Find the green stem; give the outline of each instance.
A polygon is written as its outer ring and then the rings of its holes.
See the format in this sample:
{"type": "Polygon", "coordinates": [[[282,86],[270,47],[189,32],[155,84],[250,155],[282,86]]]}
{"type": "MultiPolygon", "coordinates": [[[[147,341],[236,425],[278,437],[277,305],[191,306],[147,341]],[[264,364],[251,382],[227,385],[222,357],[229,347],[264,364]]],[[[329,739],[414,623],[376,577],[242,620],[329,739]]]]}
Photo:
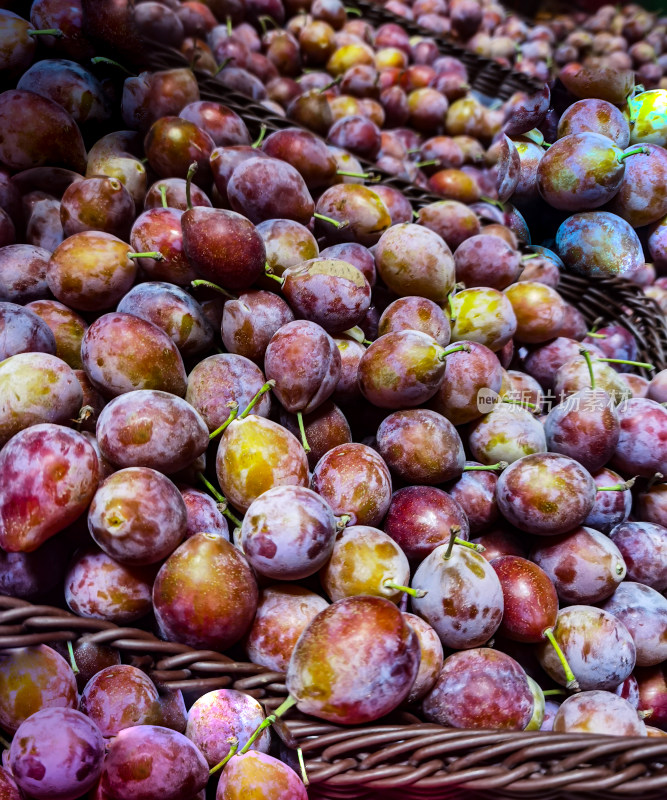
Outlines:
{"type": "Polygon", "coordinates": [[[501,402],[514,405],[525,406],[529,408],[534,411],[538,410],[537,405],[531,402],[523,400],[513,400],[506,397],[502,397],[501,402]]]}
{"type": "Polygon", "coordinates": [[[365,340],[365,335],[363,331],[359,326],[356,326],[347,330],[343,331],[343,335],[345,335],[353,339],[359,343],[363,344],[365,340]]]}
{"type": "Polygon", "coordinates": [[[563,689],[549,689],[545,690],[542,690],[544,697],[553,696],[560,696],[567,695],[567,692],[563,689]]]}
{"type": "Polygon", "coordinates": [[[483,553],[486,549],[483,545],[465,540],[457,537],[455,540],[455,544],[466,547],[479,553],[483,553]]]}
{"type": "Polygon", "coordinates": [[[198,168],[197,162],[193,161],[190,165],[187,172],[186,179],[186,201],[187,209],[190,210],[193,208],[191,196],[191,185],[194,175],[198,168]]]}
{"type": "Polygon", "coordinates": [[[239,416],[239,419],[243,419],[247,417],[251,410],[259,400],[262,396],[275,386],[275,380],[269,380],[263,385],[251,400],[249,404],[239,416]]]}
{"type": "Polygon", "coordinates": [[[415,598],[421,598],[427,595],[427,591],[402,585],[390,580],[385,580],[383,583],[383,587],[406,593],[415,598]]]}
{"type": "Polygon", "coordinates": [[[0,746],[1,746],[5,749],[9,750],[11,746],[11,743],[7,740],[4,737],[0,736],[0,746]]]}
{"type": "Polygon", "coordinates": [[[132,253],[128,253],[127,257],[132,259],[137,258],[151,258],[157,261],[162,261],[166,258],[158,251],[150,251],[148,252],[132,253]]]}
{"type": "Polygon", "coordinates": [[[224,59],[217,67],[212,77],[216,77],[229,63],[233,60],[232,57],[227,57],[229,58],[224,59]]]}
{"type": "Polygon", "coordinates": [[[597,491],[623,491],[631,489],[636,481],[636,477],[633,477],[626,482],[620,483],[614,485],[601,487],[597,487],[597,491]]]}
{"type": "Polygon", "coordinates": [[[230,15],[227,15],[226,20],[226,27],[228,36],[231,36],[233,31],[232,24],[232,20],[230,15]]]}
{"type": "Polygon", "coordinates": [[[61,29],[55,28],[48,29],[31,29],[27,31],[28,36],[46,35],[50,35],[60,38],[64,35],[61,29]]]}
{"type": "Polygon", "coordinates": [[[230,759],[234,756],[237,751],[239,746],[239,740],[235,737],[231,737],[230,742],[230,749],[226,756],[217,764],[209,770],[209,776],[213,775],[223,768],[230,759]]]}
{"type": "Polygon", "coordinates": [[[218,285],[212,282],[202,279],[197,279],[191,282],[191,287],[196,288],[202,286],[213,290],[218,292],[229,299],[236,300],[237,298],[232,294],[231,294],[218,285]]]}
{"type": "Polygon", "coordinates": [[[496,207],[503,211],[504,211],[504,204],[498,200],[491,198],[487,196],[480,196],[480,200],[496,207]]]}
{"type": "Polygon", "coordinates": [[[305,430],[303,419],[303,415],[301,411],[297,411],[297,417],[303,448],[306,453],[310,453],[311,449],[308,443],[306,435],[305,430]]]}
{"type": "Polygon", "coordinates": [[[297,754],[302,780],[305,786],[309,786],[309,780],[307,774],[306,767],[304,761],[303,752],[301,747],[297,747],[297,754]]]}
{"type": "Polygon", "coordinates": [[[73,647],[71,641],[67,641],[67,646],[70,662],[71,668],[75,675],[79,674],[80,671],[77,664],[75,659],[73,647]]]}
{"type": "Polygon", "coordinates": [[[217,506],[219,511],[229,520],[233,523],[235,527],[240,529],[242,526],[242,521],[237,518],[229,509],[227,502],[223,503],[218,503],[217,506]]]}
{"type": "Polygon", "coordinates": [[[416,212],[413,208],[412,213],[413,219],[418,219],[420,218],[420,214],[417,210],[416,212]]]}
{"type": "Polygon", "coordinates": [[[203,473],[199,472],[197,476],[200,481],[204,486],[210,493],[218,503],[227,505],[227,500],[206,478],[203,473]]]}
{"type": "Polygon", "coordinates": [[[279,706],[274,713],[266,717],[250,737],[239,753],[241,755],[247,752],[256,739],[258,738],[265,729],[271,726],[274,722],[288,711],[293,706],[298,702],[292,696],[288,696],[286,700],[279,706]]]}
{"type": "Polygon", "coordinates": [[[416,163],[415,166],[416,168],[420,168],[428,166],[434,166],[438,164],[438,161],[434,159],[430,160],[422,161],[416,163]]]}
{"type": "Polygon", "coordinates": [[[329,83],[319,89],[318,92],[320,94],[332,88],[337,85],[342,81],[343,75],[340,75],[334,79],[329,83]]]}
{"type": "Polygon", "coordinates": [[[591,390],[595,390],[596,386],[595,382],[595,378],[590,353],[587,349],[581,348],[579,352],[584,358],[586,362],[590,378],[591,390]]]}
{"type": "Polygon", "coordinates": [[[470,352],[470,348],[469,344],[465,343],[464,344],[458,345],[448,350],[443,350],[438,356],[439,360],[443,361],[450,355],[456,352],[470,352]]]}
{"type": "Polygon", "coordinates": [[[337,517],[336,523],[336,527],[338,531],[342,531],[347,525],[351,520],[351,516],[347,514],[344,514],[337,517]]]}
{"type": "Polygon", "coordinates": [[[360,17],[362,16],[362,12],[361,10],[354,7],[344,7],[344,11],[345,10],[347,14],[360,17]]]}
{"type": "Polygon", "coordinates": [[[595,359],[600,362],[621,364],[645,368],[650,371],[655,370],[655,366],[649,363],[629,360],[609,358],[600,358],[595,359]]]}
{"type": "Polygon", "coordinates": [[[267,33],[267,22],[271,23],[274,29],[278,28],[276,21],[269,15],[263,15],[258,18],[259,23],[262,27],[263,33],[267,33]]]}
{"type": "Polygon", "coordinates": [[[608,335],[604,334],[600,334],[593,331],[591,331],[586,334],[586,337],[588,337],[600,339],[606,339],[608,335]]]}
{"type": "Polygon", "coordinates": [[[209,439],[211,440],[215,438],[222,433],[237,416],[238,414],[238,404],[235,400],[230,405],[231,410],[228,417],[219,427],[209,434],[209,439]]]}
{"type": "Polygon", "coordinates": [[[167,197],[167,187],[162,183],[158,188],[161,198],[162,208],[167,209],[168,208],[167,197]]]}
{"type": "Polygon", "coordinates": [[[363,179],[369,179],[373,177],[371,173],[367,172],[356,172],[341,170],[337,170],[337,175],[342,176],[353,177],[363,179]]]}
{"type": "Polygon", "coordinates": [[[637,147],[630,151],[622,154],[618,158],[619,163],[623,163],[624,159],[630,156],[637,154],[648,154],[649,152],[648,147],[637,147]]]}
{"type": "Polygon", "coordinates": [[[508,462],[504,461],[500,461],[495,464],[486,466],[482,465],[477,466],[473,465],[464,466],[463,470],[464,472],[475,471],[496,471],[500,472],[508,467],[508,462]]]}
{"type": "Polygon", "coordinates": [[[313,215],[314,218],[327,222],[331,224],[338,229],[343,228],[350,224],[348,220],[341,222],[316,212],[313,215]]]}
{"type": "Polygon", "coordinates": [[[566,658],[557,641],[553,633],[553,628],[548,628],[543,631],[543,633],[554,649],[560,661],[564,671],[567,683],[566,688],[571,691],[580,691],[579,685],[568,663],[566,658]]]}
{"type": "Polygon", "coordinates": [[[135,73],[132,72],[118,62],[106,57],[99,56],[91,59],[91,63],[95,64],[105,63],[116,67],[132,77],[136,77],[135,73]]]}
{"type": "Polygon", "coordinates": [[[532,254],[527,254],[523,256],[522,256],[521,260],[524,261],[530,260],[536,258],[537,258],[541,255],[538,253],[530,253],[532,254]]]}
{"type": "Polygon", "coordinates": [[[283,278],[276,275],[271,271],[269,267],[268,266],[265,270],[265,276],[278,282],[282,286],[284,282],[283,278]]]}
{"type": "Polygon", "coordinates": [[[452,555],[454,545],[457,538],[457,534],[461,532],[461,528],[457,525],[453,525],[450,529],[450,537],[447,549],[443,557],[444,560],[449,560],[452,555]]]}
{"type": "Polygon", "coordinates": [[[265,124],[261,124],[260,132],[257,139],[252,143],[252,147],[255,149],[259,148],[266,135],[267,127],[265,124]]]}

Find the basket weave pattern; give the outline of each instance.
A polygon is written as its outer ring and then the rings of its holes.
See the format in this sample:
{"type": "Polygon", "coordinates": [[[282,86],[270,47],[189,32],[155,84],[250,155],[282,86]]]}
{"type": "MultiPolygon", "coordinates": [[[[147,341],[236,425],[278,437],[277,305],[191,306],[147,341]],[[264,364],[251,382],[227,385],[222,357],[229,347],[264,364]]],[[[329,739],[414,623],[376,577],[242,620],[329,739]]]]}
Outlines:
{"type": "MultiPolygon", "coordinates": [[[[376,800],[381,796],[390,800],[433,800],[459,796],[474,800],[474,792],[493,792],[493,796],[525,799],[631,797],[647,800],[667,797],[667,738],[654,739],[542,732],[510,732],[449,729],[421,722],[412,712],[398,712],[385,723],[344,729],[292,712],[274,728],[286,747],[303,749],[313,800],[376,800]]],[[[79,640],[98,643],[119,649],[125,661],[143,668],[160,689],[177,689],[200,693],[227,686],[257,697],[269,713],[285,699],[284,675],[254,664],[237,662],[215,651],[199,651],[182,644],[160,640],[148,631],[76,616],[63,609],[0,596],[0,649],[79,640]]]]}

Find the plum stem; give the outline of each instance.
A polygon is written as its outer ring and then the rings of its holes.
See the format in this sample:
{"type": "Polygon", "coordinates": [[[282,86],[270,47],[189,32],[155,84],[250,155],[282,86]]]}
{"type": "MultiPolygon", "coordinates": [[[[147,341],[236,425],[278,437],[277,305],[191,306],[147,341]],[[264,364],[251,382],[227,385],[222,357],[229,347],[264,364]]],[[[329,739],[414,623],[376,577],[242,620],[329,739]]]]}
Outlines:
{"type": "Polygon", "coordinates": [[[344,530],[347,525],[351,520],[351,516],[347,514],[344,514],[337,517],[336,523],[336,527],[338,531],[344,530]]]}
{"type": "Polygon", "coordinates": [[[298,411],[297,416],[298,424],[301,437],[302,444],[305,452],[310,453],[311,449],[308,443],[306,435],[305,430],[302,411],[298,411]]]}
{"type": "Polygon", "coordinates": [[[455,542],[457,538],[457,534],[461,532],[461,529],[459,525],[453,525],[450,529],[450,537],[447,549],[443,557],[444,560],[448,560],[451,558],[455,542]]]}
{"type": "Polygon", "coordinates": [[[622,483],[615,484],[610,486],[597,487],[597,491],[623,491],[628,490],[632,488],[636,480],[636,476],[627,481],[622,483]]]}
{"type": "Polygon", "coordinates": [[[500,461],[495,464],[491,465],[470,465],[464,466],[463,470],[464,472],[473,471],[496,471],[500,472],[508,467],[508,462],[504,461],[500,461]]]}
{"type": "Polygon", "coordinates": [[[438,355],[439,361],[445,361],[448,355],[461,351],[466,352],[470,352],[470,348],[468,344],[464,343],[448,350],[444,350],[438,355]]]}
{"type": "Polygon", "coordinates": [[[343,75],[339,75],[339,76],[335,78],[330,82],[319,89],[317,93],[321,94],[337,85],[342,81],[343,75]]]}
{"type": "Polygon", "coordinates": [[[67,646],[68,652],[71,668],[75,675],[79,674],[80,671],[77,664],[75,659],[73,647],[71,641],[67,640],[67,646]]]}
{"type": "Polygon", "coordinates": [[[544,697],[553,696],[560,696],[568,694],[564,689],[548,689],[546,690],[542,690],[544,697]]]}
{"type": "Polygon", "coordinates": [[[343,331],[343,335],[349,336],[349,337],[362,344],[366,341],[364,332],[359,326],[355,326],[347,330],[343,331]]]}
{"type": "Polygon", "coordinates": [[[633,149],[626,153],[621,154],[618,158],[619,163],[623,163],[624,159],[630,156],[637,154],[648,154],[650,150],[646,147],[638,147],[633,149]]]}
{"type": "Polygon", "coordinates": [[[645,362],[641,362],[629,360],[609,358],[603,358],[601,357],[596,359],[599,362],[613,363],[622,364],[644,368],[650,371],[655,371],[655,366],[649,363],[645,362]]]}
{"type": "Polygon", "coordinates": [[[162,261],[166,259],[163,254],[158,251],[147,251],[149,252],[132,253],[128,253],[127,257],[132,259],[137,258],[151,258],[157,261],[162,261]]]}
{"type": "Polygon", "coordinates": [[[354,16],[360,17],[362,16],[362,12],[361,10],[354,7],[345,6],[344,9],[346,13],[354,16]]]}
{"type": "Polygon", "coordinates": [[[270,22],[274,29],[278,29],[278,26],[274,18],[269,15],[263,15],[258,18],[258,20],[262,28],[263,33],[267,33],[267,22],[270,22]]]}
{"type": "Polygon", "coordinates": [[[580,692],[580,687],[570,667],[564,654],[553,633],[553,628],[549,627],[544,630],[543,633],[554,649],[560,661],[564,671],[567,683],[566,688],[571,691],[580,692]]]}
{"type": "Polygon", "coordinates": [[[373,177],[372,173],[366,172],[357,172],[341,170],[337,170],[336,174],[340,176],[353,177],[363,179],[369,179],[373,177]]]}
{"type": "Polygon", "coordinates": [[[412,148],[410,148],[406,151],[408,155],[412,155],[418,153],[420,153],[421,149],[422,148],[416,147],[412,148]]]}
{"type": "Polygon", "coordinates": [[[257,728],[250,737],[239,753],[241,755],[247,752],[250,747],[266,728],[270,727],[275,721],[283,715],[293,706],[298,702],[290,695],[272,714],[267,716],[257,728]]]}
{"type": "Polygon", "coordinates": [[[522,256],[521,261],[526,261],[539,257],[540,253],[529,253],[531,254],[526,254],[522,256]]]}
{"type": "Polygon", "coordinates": [[[261,124],[260,132],[256,140],[252,144],[252,148],[256,149],[259,148],[266,135],[267,127],[265,124],[261,124]]]}
{"type": "Polygon", "coordinates": [[[239,416],[239,419],[245,419],[252,409],[262,396],[275,386],[275,380],[272,379],[266,382],[253,397],[248,405],[244,410],[239,416]]]}
{"type": "Polygon", "coordinates": [[[594,390],[596,387],[595,382],[595,378],[590,353],[586,348],[581,348],[579,352],[584,358],[586,362],[590,378],[591,390],[594,390]]]}
{"type": "Polygon", "coordinates": [[[61,29],[55,28],[48,29],[31,29],[27,31],[28,36],[45,35],[51,35],[60,38],[64,35],[61,29]]]}
{"type": "Polygon", "coordinates": [[[300,768],[301,776],[304,786],[309,786],[309,781],[304,760],[302,748],[298,746],[297,751],[297,755],[300,768]]]}
{"type": "Polygon", "coordinates": [[[226,18],[226,28],[228,36],[231,36],[233,31],[231,15],[227,15],[226,18]]]}
{"type": "Polygon", "coordinates": [[[230,748],[227,754],[219,763],[212,767],[209,771],[209,776],[213,775],[223,768],[230,759],[235,755],[237,751],[239,746],[239,742],[237,737],[234,736],[229,739],[230,743],[230,748]]]}
{"type": "Polygon", "coordinates": [[[278,282],[282,287],[284,280],[282,277],[275,275],[267,265],[265,269],[265,276],[278,282]]]}
{"type": "Polygon", "coordinates": [[[399,584],[391,580],[386,580],[382,583],[383,587],[406,593],[413,597],[418,598],[424,597],[428,592],[420,589],[416,589],[399,584]]]}
{"type": "Polygon", "coordinates": [[[487,196],[480,196],[480,200],[498,208],[503,211],[505,210],[504,204],[500,201],[487,196]]]}
{"type": "Polygon", "coordinates": [[[136,77],[135,73],[134,73],[129,70],[124,66],[118,62],[112,59],[102,56],[98,56],[91,59],[91,63],[95,64],[105,63],[116,67],[132,77],[136,77]]]}
{"type": "Polygon", "coordinates": [[[417,221],[420,217],[420,214],[417,210],[416,212],[413,208],[412,213],[412,215],[413,219],[417,219],[417,221]]]}
{"type": "Polygon", "coordinates": [[[501,402],[503,403],[515,405],[524,406],[531,408],[531,410],[536,411],[538,410],[538,406],[531,402],[524,400],[514,400],[504,396],[501,398],[501,402]]]}
{"type": "Polygon", "coordinates": [[[168,208],[167,197],[167,188],[165,184],[160,184],[158,188],[161,198],[162,208],[168,208]]]}
{"type": "Polygon", "coordinates": [[[215,72],[213,73],[213,77],[216,77],[230,62],[234,60],[232,57],[226,57],[221,63],[217,65],[215,72]]]}
{"type": "Polygon", "coordinates": [[[0,736],[0,744],[4,749],[9,750],[11,746],[11,743],[7,740],[4,737],[0,736]]]}
{"type": "Polygon", "coordinates": [[[608,335],[604,334],[600,334],[593,331],[589,331],[586,335],[587,337],[601,339],[606,339],[608,335]]]}
{"type": "Polygon", "coordinates": [[[191,194],[191,186],[194,175],[198,168],[198,165],[196,161],[193,161],[190,165],[187,172],[186,179],[186,201],[187,209],[190,210],[193,208],[191,194]]]}
{"type": "Polygon", "coordinates": [[[484,552],[486,549],[483,545],[465,540],[457,537],[454,543],[460,546],[463,546],[475,551],[475,552],[480,553],[484,552]]]}
{"type": "Polygon", "coordinates": [[[341,222],[329,217],[316,212],[313,215],[314,218],[327,222],[333,225],[335,228],[340,229],[345,227],[350,224],[348,220],[341,222]]]}
{"type": "Polygon", "coordinates": [[[416,168],[421,168],[427,166],[434,166],[438,164],[438,161],[434,159],[430,159],[432,160],[427,160],[414,163],[416,168]]]}
{"type": "Polygon", "coordinates": [[[242,523],[228,508],[228,501],[205,477],[201,472],[196,475],[199,480],[214,498],[218,502],[218,507],[222,514],[234,524],[238,527],[241,527],[242,523]]]}
{"type": "Polygon", "coordinates": [[[649,480],[647,486],[647,491],[651,489],[655,484],[664,481],[664,475],[660,472],[656,472],[649,480]]]}
{"type": "Polygon", "coordinates": [[[219,427],[209,434],[209,439],[211,440],[215,438],[224,431],[233,420],[237,417],[239,409],[237,401],[232,401],[228,404],[230,408],[230,412],[227,418],[219,427]]]}
{"type": "Polygon", "coordinates": [[[71,420],[76,424],[80,424],[84,422],[90,418],[94,412],[93,406],[88,405],[84,405],[81,409],[76,419],[71,420]]]}
{"type": "Polygon", "coordinates": [[[196,288],[202,286],[212,289],[216,291],[229,299],[236,300],[237,298],[232,294],[228,292],[218,285],[212,282],[202,279],[197,279],[191,282],[191,287],[196,288]]]}

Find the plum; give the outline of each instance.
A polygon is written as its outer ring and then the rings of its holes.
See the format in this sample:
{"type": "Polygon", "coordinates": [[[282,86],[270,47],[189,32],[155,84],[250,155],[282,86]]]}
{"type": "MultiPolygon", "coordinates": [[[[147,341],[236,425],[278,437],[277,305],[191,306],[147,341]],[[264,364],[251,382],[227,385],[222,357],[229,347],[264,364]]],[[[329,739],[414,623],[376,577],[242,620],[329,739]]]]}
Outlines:
{"type": "MultiPolygon", "coordinates": [[[[214,767],[228,754],[231,737],[237,737],[239,750],[244,746],[252,734],[264,720],[265,714],[259,702],[250,696],[239,691],[228,689],[219,689],[204,694],[196,700],[189,710],[185,734],[197,747],[207,760],[209,767],[214,767]]],[[[253,750],[264,753],[268,752],[271,740],[270,731],[265,728],[250,746],[253,750]]]]}
{"type": "Polygon", "coordinates": [[[92,788],[100,776],[105,755],[103,739],[97,726],[89,719],[78,711],[70,708],[46,708],[35,713],[21,725],[12,743],[9,754],[9,766],[16,781],[22,790],[37,800],[75,800],[92,788]]]}
{"type": "Polygon", "coordinates": [[[27,718],[44,708],[75,708],[77,704],[77,686],[74,674],[69,664],[53,649],[45,645],[37,645],[28,647],[4,650],[0,655],[0,723],[5,730],[14,733],[27,718]]]}
{"type": "Polygon", "coordinates": [[[244,643],[249,658],[255,663],[280,672],[286,672],[293,649],[299,637],[317,614],[325,609],[329,604],[324,598],[297,584],[281,583],[268,586],[260,591],[256,615],[244,643]]]}
{"type": "Polygon", "coordinates": [[[627,521],[621,523],[612,529],[608,536],[620,551],[627,565],[627,576],[629,580],[641,583],[661,592],[667,590],[667,566],[665,560],[665,552],[667,548],[667,528],[655,523],[632,521],[627,521]]]}
{"type": "Polygon", "coordinates": [[[109,743],[100,785],[105,793],[120,800],[151,800],[157,796],[165,800],[188,800],[206,786],[209,775],[207,762],[202,754],[190,740],[178,732],[154,725],[139,725],[122,731],[109,743]]]}
{"type": "Polygon", "coordinates": [[[288,669],[286,683],[289,693],[303,712],[331,722],[347,724],[361,724],[375,720],[397,707],[407,696],[418,672],[420,658],[419,639],[395,605],[385,598],[364,596],[345,598],[334,603],[318,614],[301,635],[293,652],[288,669]]]}
{"type": "Polygon", "coordinates": [[[404,619],[413,629],[418,636],[421,655],[419,670],[407,699],[407,703],[413,703],[422,699],[433,687],[442,669],[444,656],[442,645],[435,630],[421,618],[411,613],[403,612],[404,619]]]}
{"type": "Polygon", "coordinates": [[[659,664],[665,660],[667,648],[665,633],[667,622],[667,600],[658,592],[648,586],[630,581],[625,581],[618,586],[615,592],[599,606],[612,614],[622,622],[628,630],[634,641],[637,653],[637,666],[651,666],[659,664]]]}
{"type": "Polygon", "coordinates": [[[110,462],[120,467],[148,467],[167,474],[175,473],[184,468],[205,452],[209,442],[208,428],[203,418],[188,402],[168,392],[152,390],[137,390],[125,393],[115,398],[102,409],[97,423],[96,436],[103,456],[110,462]]]}
{"type": "Polygon", "coordinates": [[[553,722],[553,731],[557,733],[595,733],[607,735],[630,736],[646,736],[646,726],[638,716],[636,710],[625,700],[607,691],[584,691],[586,692],[566,698],[559,708],[553,722]]]}
{"type": "Polygon", "coordinates": [[[221,776],[215,795],[216,800],[244,800],[255,787],[260,786],[267,797],[279,797],[283,800],[307,800],[308,794],[300,776],[285,763],[267,754],[252,750],[234,756],[227,764],[221,776]]]}
{"type": "Polygon", "coordinates": [[[423,701],[424,714],[429,721],[454,728],[512,730],[523,730],[529,724],[533,711],[533,697],[525,672],[513,658],[502,652],[488,648],[475,648],[450,655],[445,661],[434,687],[423,701]]]}
{"type": "Polygon", "coordinates": [[[249,506],[242,523],[240,538],[241,548],[252,567],[263,576],[280,580],[299,580],[315,573],[326,563],[332,552],[336,530],[336,520],[328,503],[312,490],[303,486],[276,486],[264,492],[249,506]]]}
{"type": "Polygon", "coordinates": [[[162,636],[168,640],[181,642],[196,647],[223,651],[239,640],[250,629],[257,607],[258,591],[253,573],[243,554],[218,533],[197,533],[180,545],[161,567],[153,586],[153,601],[156,618],[162,636]]]}

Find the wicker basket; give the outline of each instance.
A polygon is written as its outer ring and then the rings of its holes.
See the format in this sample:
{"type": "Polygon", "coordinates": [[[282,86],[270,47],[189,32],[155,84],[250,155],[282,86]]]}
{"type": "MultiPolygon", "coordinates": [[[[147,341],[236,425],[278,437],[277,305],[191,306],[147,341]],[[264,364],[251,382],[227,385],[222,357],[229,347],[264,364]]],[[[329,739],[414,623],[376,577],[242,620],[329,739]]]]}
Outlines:
{"type": "MultiPolygon", "coordinates": [[[[489,798],[494,797],[535,799],[586,800],[630,797],[649,800],[667,797],[667,739],[653,739],[539,732],[506,732],[449,729],[421,722],[413,713],[400,712],[371,726],[342,728],[309,718],[293,710],[274,728],[281,741],[283,759],[292,760],[296,746],[303,749],[312,800],[430,800],[489,798]]],[[[142,667],[160,688],[200,693],[227,686],[255,696],[270,712],[285,699],[284,675],[250,663],[240,663],[213,651],[198,651],[181,644],[162,641],[146,630],[118,626],[104,621],[80,618],[63,609],[0,596],[0,649],[83,640],[118,648],[126,662],[142,667]]]]}

